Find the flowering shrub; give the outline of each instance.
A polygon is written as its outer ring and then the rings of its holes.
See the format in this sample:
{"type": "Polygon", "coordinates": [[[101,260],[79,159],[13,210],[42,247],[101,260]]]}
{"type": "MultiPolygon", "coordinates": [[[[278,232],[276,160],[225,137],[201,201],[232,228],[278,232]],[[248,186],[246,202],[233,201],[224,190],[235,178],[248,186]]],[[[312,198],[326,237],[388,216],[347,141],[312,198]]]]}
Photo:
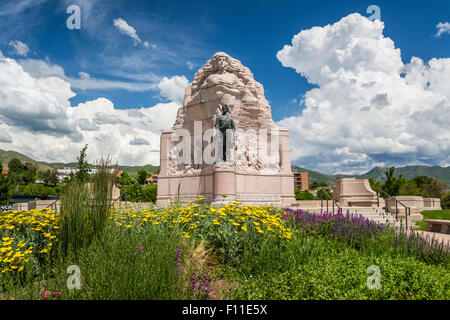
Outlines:
{"type": "Polygon", "coordinates": [[[396,231],[394,227],[387,224],[377,223],[360,215],[351,214],[348,209],[345,215],[341,210],[334,214],[330,212],[310,213],[300,209],[296,210],[289,209],[285,209],[283,217],[286,222],[291,224],[296,228],[305,232],[311,235],[316,234],[337,239],[359,249],[384,251],[396,249],[398,253],[416,256],[422,260],[429,262],[438,263],[449,261],[450,249],[448,245],[436,239],[427,239],[413,232],[405,233],[401,231],[396,231]]]}
{"type": "MultiPolygon", "coordinates": [[[[239,202],[234,202],[217,209],[208,205],[194,204],[192,200],[187,206],[171,206],[168,208],[152,208],[141,210],[114,208],[110,217],[117,225],[128,229],[149,224],[157,225],[162,224],[169,228],[181,227],[186,238],[190,238],[195,232],[200,233],[206,231],[218,232],[221,229],[228,229],[231,233],[236,234],[253,230],[260,234],[266,234],[284,239],[290,239],[293,233],[285,225],[283,221],[283,211],[275,208],[266,206],[262,207],[254,206],[241,206],[239,202]]],[[[199,202],[205,198],[199,197],[199,202]]]]}
{"type": "Polygon", "coordinates": [[[351,243],[358,246],[365,242],[369,238],[371,238],[381,234],[391,229],[389,226],[381,223],[379,224],[361,215],[350,214],[349,209],[344,215],[340,208],[337,213],[334,214],[330,212],[312,213],[307,212],[301,209],[295,210],[289,209],[285,209],[283,216],[284,220],[292,223],[298,228],[308,233],[332,236],[342,241],[351,243]]]}
{"type": "Polygon", "coordinates": [[[59,216],[52,211],[47,209],[41,210],[19,211],[4,212],[0,214],[0,272],[4,273],[13,271],[22,272],[26,263],[31,260],[36,262],[43,259],[45,255],[49,253],[57,236],[59,227],[59,216]]]}

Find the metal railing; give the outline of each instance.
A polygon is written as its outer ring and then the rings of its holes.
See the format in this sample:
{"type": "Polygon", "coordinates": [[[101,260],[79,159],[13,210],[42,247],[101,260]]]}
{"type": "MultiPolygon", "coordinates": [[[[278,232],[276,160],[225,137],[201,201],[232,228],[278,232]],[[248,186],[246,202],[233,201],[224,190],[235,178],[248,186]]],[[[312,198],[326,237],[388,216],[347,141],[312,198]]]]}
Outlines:
{"type": "Polygon", "coordinates": [[[113,204],[117,201],[121,202],[120,203],[120,208],[121,206],[122,198],[129,193],[125,190],[124,192],[120,194],[118,198],[112,200],[113,204]]]}
{"type": "Polygon", "coordinates": [[[56,200],[46,207],[46,209],[53,210],[54,210],[56,214],[57,212],[57,203],[61,200],[57,199],[59,200],[56,200]]]}
{"type": "Polygon", "coordinates": [[[326,196],[326,205],[327,213],[329,209],[329,205],[328,204],[330,200],[332,204],[333,215],[335,212],[335,205],[336,205],[338,209],[338,213],[341,209],[341,208],[336,200],[331,198],[331,197],[325,189],[326,188],[321,188],[317,190],[319,191],[317,192],[322,191],[320,194],[321,194],[321,206],[322,210],[324,208],[323,204],[324,200],[324,193],[326,196]]]}
{"type": "Polygon", "coordinates": [[[399,210],[398,206],[400,205],[404,207],[405,211],[405,229],[408,229],[408,215],[410,215],[411,209],[407,206],[398,200],[394,197],[382,190],[377,188],[376,190],[377,198],[377,202],[378,208],[380,205],[380,193],[385,195],[385,210],[389,213],[393,214],[390,209],[388,203],[388,199],[390,199],[394,200],[395,204],[395,217],[396,221],[400,221],[399,220],[398,216],[399,210]]]}

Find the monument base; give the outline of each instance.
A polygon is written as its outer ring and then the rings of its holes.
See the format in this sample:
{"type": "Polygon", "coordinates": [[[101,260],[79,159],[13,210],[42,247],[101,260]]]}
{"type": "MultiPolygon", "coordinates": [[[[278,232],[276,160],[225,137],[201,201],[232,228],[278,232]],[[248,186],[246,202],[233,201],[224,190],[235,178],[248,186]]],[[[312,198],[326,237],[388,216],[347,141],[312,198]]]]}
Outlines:
{"type": "Polygon", "coordinates": [[[248,205],[285,207],[291,206],[295,201],[294,192],[293,177],[292,173],[257,173],[239,172],[233,164],[219,164],[208,168],[198,174],[174,176],[158,176],[158,185],[157,206],[162,207],[168,206],[170,201],[174,201],[187,202],[196,199],[200,196],[205,197],[205,203],[218,206],[237,201],[244,205],[248,205]]]}

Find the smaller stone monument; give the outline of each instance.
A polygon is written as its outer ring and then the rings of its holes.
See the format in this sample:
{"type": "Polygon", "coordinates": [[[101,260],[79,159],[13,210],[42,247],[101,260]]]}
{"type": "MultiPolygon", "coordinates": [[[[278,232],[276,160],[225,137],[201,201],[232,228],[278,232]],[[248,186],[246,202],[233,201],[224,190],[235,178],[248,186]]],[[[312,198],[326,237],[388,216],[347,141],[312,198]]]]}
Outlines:
{"type": "Polygon", "coordinates": [[[341,206],[377,206],[377,197],[376,192],[371,189],[368,179],[344,178],[340,178],[337,182],[333,189],[333,199],[337,201],[341,206]]]}

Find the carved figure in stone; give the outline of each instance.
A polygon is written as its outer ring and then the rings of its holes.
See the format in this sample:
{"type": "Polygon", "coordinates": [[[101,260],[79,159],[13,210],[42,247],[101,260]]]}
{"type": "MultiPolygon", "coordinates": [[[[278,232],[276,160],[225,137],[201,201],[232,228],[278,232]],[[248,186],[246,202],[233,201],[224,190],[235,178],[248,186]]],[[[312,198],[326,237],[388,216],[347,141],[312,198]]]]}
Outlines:
{"type": "Polygon", "coordinates": [[[217,133],[218,145],[221,146],[221,144],[223,149],[219,150],[219,154],[218,161],[231,161],[231,153],[234,149],[234,133],[236,129],[233,117],[229,113],[229,109],[226,104],[222,106],[222,114],[216,118],[215,129],[216,127],[217,133]],[[227,130],[230,130],[231,136],[227,137],[227,130]],[[231,141],[226,141],[230,137],[231,141]]]}

